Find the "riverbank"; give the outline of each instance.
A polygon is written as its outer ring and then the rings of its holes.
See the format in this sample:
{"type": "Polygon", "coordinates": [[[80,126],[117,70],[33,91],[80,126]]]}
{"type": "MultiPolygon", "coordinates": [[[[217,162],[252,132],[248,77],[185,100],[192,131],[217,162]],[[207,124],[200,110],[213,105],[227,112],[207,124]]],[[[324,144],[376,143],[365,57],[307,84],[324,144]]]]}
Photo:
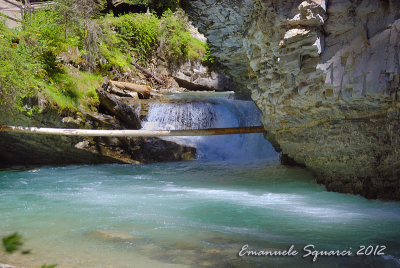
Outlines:
{"type": "MultiPolygon", "coordinates": [[[[140,129],[142,120],[146,115],[148,102],[156,100],[163,101],[165,94],[187,90],[179,86],[175,79],[189,87],[211,90],[221,90],[228,86],[228,78],[212,70],[205,64],[211,59],[207,52],[206,41],[187,20],[183,12],[175,7],[176,12],[163,10],[159,16],[153,13],[128,13],[121,16],[114,15],[111,9],[95,2],[89,9],[84,5],[75,5],[71,1],[71,14],[64,14],[61,10],[68,7],[57,3],[35,13],[24,21],[20,28],[10,29],[3,25],[4,34],[0,37],[3,45],[1,81],[8,81],[1,84],[0,124],[41,127],[96,129],[140,129]],[[83,36],[79,29],[82,25],[87,32],[83,36]],[[84,16],[78,11],[82,9],[89,13],[84,16]],[[14,62],[21,62],[15,69],[14,62]]],[[[84,138],[40,136],[11,133],[0,133],[0,165],[4,168],[16,165],[56,165],[110,163],[128,163],[132,164],[195,159],[195,148],[181,145],[157,138],[84,138]]]]}

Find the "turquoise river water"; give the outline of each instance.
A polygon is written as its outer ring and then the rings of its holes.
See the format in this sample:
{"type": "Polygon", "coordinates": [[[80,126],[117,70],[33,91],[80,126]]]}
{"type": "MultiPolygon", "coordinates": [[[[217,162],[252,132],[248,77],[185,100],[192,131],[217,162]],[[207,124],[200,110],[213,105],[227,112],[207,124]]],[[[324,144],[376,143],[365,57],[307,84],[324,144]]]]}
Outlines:
{"type": "Polygon", "coordinates": [[[189,162],[142,165],[117,165],[50,167],[39,168],[38,172],[26,171],[4,171],[0,173],[0,235],[4,236],[18,230],[24,237],[26,242],[24,248],[33,250],[31,254],[0,255],[0,261],[36,267],[44,263],[57,263],[61,267],[178,267],[184,265],[191,267],[279,267],[309,267],[312,258],[302,258],[304,245],[314,244],[316,249],[337,249],[344,250],[352,248],[354,252],[362,245],[383,245],[387,247],[383,256],[319,257],[313,265],[317,267],[399,267],[400,245],[400,204],[366,199],[356,196],[327,192],[324,187],[316,184],[310,174],[303,169],[280,166],[275,161],[241,164],[236,163],[195,161],[189,162]],[[251,248],[260,250],[287,249],[293,244],[300,255],[289,257],[239,257],[238,253],[245,243],[251,248]]]}
{"type": "MultiPolygon", "coordinates": [[[[0,238],[17,231],[24,237],[24,249],[30,249],[32,253],[25,255],[19,253],[7,254],[0,250],[0,262],[39,268],[43,264],[56,264],[60,267],[400,267],[400,203],[366,199],[358,196],[327,192],[324,186],[318,185],[312,175],[303,168],[282,166],[270,144],[262,138],[262,134],[245,135],[184,139],[180,142],[198,147],[198,157],[196,161],[139,165],[114,165],[47,167],[38,167],[29,169],[0,171],[0,238]],[[294,256],[238,256],[244,245],[248,245],[248,250],[263,251],[287,250],[291,247],[299,253],[294,256]],[[314,251],[335,250],[351,252],[351,256],[318,256],[313,264],[312,256],[302,257],[309,252],[303,249],[314,244],[314,251]]],[[[175,104],[154,107],[144,128],[180,128],[197,126],[216,127],[258,124],[260,117],[253,117],[256,111],[251,102],[213,96],[200,103],[189,103],[190,108],[175,104]]]]}

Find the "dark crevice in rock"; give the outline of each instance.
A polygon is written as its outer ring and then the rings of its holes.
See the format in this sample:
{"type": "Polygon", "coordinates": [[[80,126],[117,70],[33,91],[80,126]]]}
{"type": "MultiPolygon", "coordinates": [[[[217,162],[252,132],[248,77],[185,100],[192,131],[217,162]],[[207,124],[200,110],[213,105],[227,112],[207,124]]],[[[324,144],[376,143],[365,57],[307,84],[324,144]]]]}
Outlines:
{"type": "Polygon", "coordinates": [[[297,162],[292,158],[286,154],[282,153],[280,155],[280,163],[283,165],[289,166],[293,166],[306,167],[305,165],[297,162]]]}

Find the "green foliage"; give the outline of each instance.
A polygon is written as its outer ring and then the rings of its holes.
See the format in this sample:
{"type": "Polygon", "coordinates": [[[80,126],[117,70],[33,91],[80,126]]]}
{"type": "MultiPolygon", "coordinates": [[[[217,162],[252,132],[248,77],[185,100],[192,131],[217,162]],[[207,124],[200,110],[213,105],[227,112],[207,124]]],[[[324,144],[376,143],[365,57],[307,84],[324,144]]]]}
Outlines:
{"type": "Polygon", "coordinates": [[[106,6],[107,2],[106,0],[55,0],[55,3],[49,9],[57,14],[56,19],[57,24],[63,29],[63,35],[64,41],[70,46],[77,46],[82,51],[82,55],[87,62],[87,68],[96,69],[96,62],[99,58],[99,49],[98,45],[101,41],[102,37],[102,30],[95,20],[100,16],[100,11],[106,6]]]}
{"type": "Polygon", "coordinates": [[[117,66],[123,69],[130,65],[131,58],[129,56],[131,53],[138,62],[145,64],[160,44],[167,57],[171,62],[185,60],[204,60],[209,61],[212,59],[209,53],[207,44],[193,37],[187,28],[188,23],[183,11],[180,10],[174,13],[170,10],[166,10],[160,20],[155,14],[127,14],[116,18],[111,15],[106,15],[104,26],[104,32],[107,37],[107,41],[100,46],[100,52],[107,62],[104,66],[108,69],[111,66],[117,66]]]}
{"type": "Polygon", "coordinates": [[[202,59],[206,53],[207,46],[208,45],[193,37],[187,29],[187,23],[184,18],[182,12],[171,13],[173,11],[167,10],[163,15],[162,20],[162,24],[160,28],[160,32],[161,38],[165,43],[167,48],[166,49],[169,58],[175,60],[189,59],[192,60],[198,59],[202,59]]]}
{"type": "Polygon", "coordinates": [[[16,32],[9,30],[5,25],[4,21],[0,21],[0,103],[3,107],[7,106],[11,109],[15,109],[17,102],[24,98],[33,96],[34,92],[38,87],[39,84],[35,77],[41,69],[41,65],[39,61],[31,56],[35,52],[32,48],[23,43],[16,32]]]}
{"type": "Polygon", "coordinates": [[[131,5],[143,5],[148,6],[150,1],[148,0],[125,0],[122,2],[124,2],[131,5]]]}
{"type": "Polygon", "coordinates": [[[212,56],[209,46],[206,44],[205,48],[206,50],[205,54],[203,58],[203,62],[205,63],[214,64],[215,62],[215,58],[212,56]]]}
{"type": "Polygon", "coordinates": [[[16,251],[19,250],[22,245],[23,245],[22,238],[18,233],[14,233],[2,239],[3,245],[6,251],[6,252],[11,253],[16,251]]]}
{"type": "Polygon", "coordinates": [[[133,52],[139,61],[143,63],[149,58],[156,45],[158,40],[159,20],[157,16],[153,14],[129,14],[118,17],[114,21],[114,26],[117,33],[119,44],[123,51],[128,52],[133,52]]]}
{"type": "Polygon", "coordinates": [[[169,10],[176,11],[176,10],[178,7],[178,1],[176,0],[152,0],[150,4],[150,8],[155,11],[156,11],[156,13],[160,15],[164,13],[165,11],[169,10]]]}
{"type": "MultiPolygon", "coordinates": [[[[116,18],[111,14],[101,17],[99,12],[106,1],[102,0],[56,0],[54,4],[43,10],[37,10],[34,15],[24,21],[22,27],[12,30],[8,29],[3,20],[0,20],[0,103],[2,111],[7,110],[22,111],[29,115],[39,110],[35,102],[36,95],[45,96],[61,109],[70,109],[75,110],[79,107],[91,109],[99,103],[95,88],[101,85],[102,77],[110,72],[120,74],[130,69],[132,59],[145,66],[157,49],[161,48],[170,63],[186,60],[201,60],[212,64],[214,60],[211,55],[207,44],[193,38],[188,29],[188,23],[183,11],[178,9],[175,14],[169,9],[160,18],[154,13],[146,14],[131,13],[116,18]],[[59,55],[66,55],[71,48],[77,48],[68,61],[76,67],[70,68],[58,60],[59,55]]],[[[175,9],[178,2],[174,0],[162,1],[132,0],[139,4],[144,4],[150,7],[154,11],[164,10],[168,8],[175,9]]]]}
{"type": "Polygon", "coordinates": [[[53,265],[42,265],[41,268],[55,268],[58,266],[55,264],[51,264],[53,265]]]}
{"type": "Polygon", "coordinates": [[[105,61],[100,62],[100,66],[102,70],[104,70],[108,71],[116,67],[121,70],[125,71],[126,70],[131,66],[130,62],[131,58],[129,54],[123,53],[118,47],[114,47],[106,44],[102,44],[100,47],[100,52],[103,57],[104,57],[105,61]]]}
{"type": "Polygon", "coordinates": [[[62,25],[58,24],[61,16],[54,10],[50,9],[45,11],[41,10],[37,11],[31,19],[24,21],[21,33],[21,38],[25,46],[29,46],[33,51],[33,56],[40,61],[43,69],[48,73],[56,73],[58,68],[56,60],[57,55],[67,49],[68,45],[65,41],[64,36],[64,31],[62,25]]]}

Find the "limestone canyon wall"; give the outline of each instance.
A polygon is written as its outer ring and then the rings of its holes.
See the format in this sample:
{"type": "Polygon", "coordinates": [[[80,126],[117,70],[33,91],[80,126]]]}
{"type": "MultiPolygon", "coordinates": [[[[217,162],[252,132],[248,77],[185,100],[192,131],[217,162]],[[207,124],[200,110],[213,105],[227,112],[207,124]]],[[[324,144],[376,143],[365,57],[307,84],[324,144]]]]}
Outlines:
{"type": "Polygon", "coordinates": [[[213,53],[220,61],[225,71],[233,76],[237,85],[250,90],[253,99],[263,113],[263,123],[268,133],[267,137],[278,150],[306,166],[314,172],[319,182],[325,184],[328,190],[358,194],[371,198],[400,199],[400,119],[399,102],[400,66],[399,58],[400,46],[400,1],[396,0],[285,0],[190,0],[187,5],[187,10],[191,18],[208,39],[213,53]]]}

